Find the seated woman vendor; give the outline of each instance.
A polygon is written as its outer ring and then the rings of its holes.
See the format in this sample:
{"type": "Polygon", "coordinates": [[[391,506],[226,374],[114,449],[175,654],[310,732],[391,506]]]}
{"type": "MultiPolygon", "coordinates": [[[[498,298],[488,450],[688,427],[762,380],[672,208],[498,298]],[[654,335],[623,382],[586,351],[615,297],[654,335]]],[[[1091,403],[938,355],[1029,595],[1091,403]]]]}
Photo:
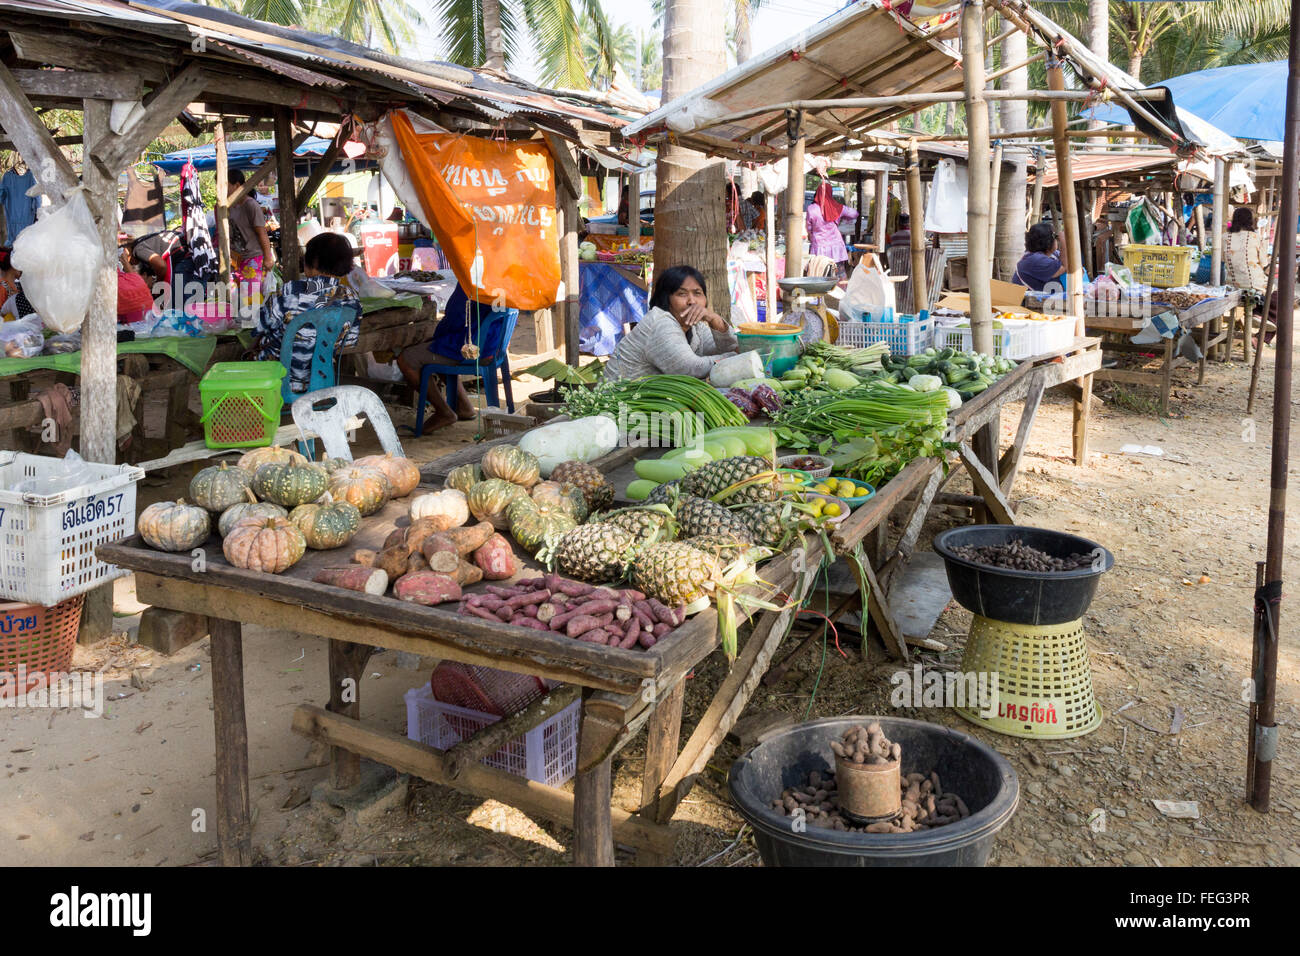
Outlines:
{"type": "Polygon", "coordinates": [[[1024,256],[1020,259],[1013,276],[1013,282],[1023,285],[1034,291],[1042,291],[1050,283],[1055,283],[1067,270],[1060,257],[1059,243],[1050,223],[1041,222],[1031,226],[1026,235],[1024,256]]]}
{"type": "Polygon", "coordinates": [[[717,360],[737,350],[738,342],[735,330],[707,305],[707,289],[703,275],[691,266],[677,265],[656,276],[646,316],[621,340],[605,367],[604,378],[610,381],[637,378],[655,374],[676,374],[706,379],[717,360]]]}
{"type": "MultiPolygon", "coordinates": [[[[353,267],[352,247],[345,237],[336,233],[324,232],[309,241],[304,251],[304,278],[288,281],[280,292],[270,298],[262,308],[255,333],[254,358],[267,361],[280,361],[281,345],[286,326],[301,312],[331,306],[345,306],[355,312],[355,318],[343,333],[339,347],[354,345],[360,336],[361,304],[356,294],[344,280],[353,267]]],[[[289,374],[291,391],[307,392],[317,330],[305,325],[297,334],[293,343],[289,374]]]]}

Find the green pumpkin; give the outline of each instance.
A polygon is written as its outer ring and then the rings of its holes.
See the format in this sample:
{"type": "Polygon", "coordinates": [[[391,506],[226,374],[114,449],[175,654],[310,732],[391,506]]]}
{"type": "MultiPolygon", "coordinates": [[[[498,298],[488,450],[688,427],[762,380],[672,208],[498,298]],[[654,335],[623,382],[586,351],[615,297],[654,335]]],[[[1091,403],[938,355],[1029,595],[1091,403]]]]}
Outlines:
{"type": "Polygon", "coordinates": [[[361,514],[357,507],[347,502],[336,502],[331,500],[323,503],[310,503],[297,506],[289,515],[289,521],[301,531],[309,548],[322,550],[340,547],[347,543],[360,528],[361,514]]]}
{"type": "Polygon", "coordinates": [[[448,474],[445,484],[445,488],[458,490],[467,495],[474,485],[483,480],[482,470],[477,463],[456,466],[448,474]]]}
{"type": "Polygon", "coordinates": [[[352,466],[354,463],[348,459],[327,457],[317,462],[311,463],[323,469],[329,474],[332,474],[342,469],[352,466]]]}
{"type": "Polygon", "coordinates": [[[211,512],[220,513],[233,505],[246,501],[251,482],[252,476],[242,468],[229,466],[225,461],[217,465],[202,469],[194,477],[189,486],[190,501],[211,512]]]}
{"type": "Polygon", "coordinates": [[[329,476],[328,491],[335,500],[347,501],[357,507],[362,515],[370,515],[384,506],[391,496],[391,487],[387,478],[381,471],[372,467],[356,466],[349,469],[339,471],[329,476]]]}
{"type": "Polygon", "coordinates": [[[541,506],[528,495],[520,495],[511,502],[506,511],[510,532],[517,543],[531,554],[535,554],[550,536],[559,536],[577,527],[578,523],[573,516],[559,507],[541,506]]]}
{"type": "Polygon", "coordinates": [[[259,467],[254,475],[252,489],[259,498],[289,508],[317,500],[326,490],[330,477],[325,470],[313,465],[281,464],[267,464],[259,467]]]}
{"type": "Polygon", "coordinates": [[[267,518],[288,518],[288,512],[280,506],[271,502],[257,502],[250,489],[247,499],[224,510],[219,517],[217,526],[219,535],[224,538],[239,520],[250,517],[267,518]]]}
{"type": "Polygon", "coordinates": [[[505,513],[511,502],[518,496],[527,496],[527,492],[520,486],[502,479],[490,478],[475,484],[467,495],[468,508],[476,519],[489,521],[499,530],[506,530],[509,526],[505,513]]]}
{"type": "Polygon", "coordinates": [[[480,461],[482,472],[486,478],[498,478],[528,488],[537,483],[539,479],[539,461],[536,456],[513,445],[497,445],[489,448],[480,461]]]}
{"type": "Polygon", "coordinates": [[[182,498],[174,502],[168,501],[154,503],[146,508],[139,516],[138,527],[141,537],[153,548],[169,552],[187,551],[204,542],[210,534],[211,527],[210,518],[206,510],[186,503],[182,498]]]}
{"type": "Polygon", "coordinates": [[[549,508],[557,510],[572,517],[579,523],[583,522],[588,516],[586,500],[581,489],[572,484],[543,481],[533,486],[530,492],[532,498],[542,510],[549,508]]]}

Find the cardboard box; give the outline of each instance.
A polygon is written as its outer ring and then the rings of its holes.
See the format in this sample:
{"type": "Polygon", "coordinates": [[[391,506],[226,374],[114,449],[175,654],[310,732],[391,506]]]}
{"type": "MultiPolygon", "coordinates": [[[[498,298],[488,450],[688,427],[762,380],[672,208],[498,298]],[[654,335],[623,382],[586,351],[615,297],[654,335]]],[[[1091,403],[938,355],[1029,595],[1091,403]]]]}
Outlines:
{"type": "MultiPolygon", "coordinates": [[[[1022,305],[1025,295],[1028,290],[1026,286],[993,279],[991,283],[991,298],[993,309],[997,312],[1007,312],[1023,315],[1027,315],[1035,311],[1022,305]]],[[[970,298],[968,293],[949,292],[937,303],[937,307],[968,313],[970,309],[970,298]]]]}

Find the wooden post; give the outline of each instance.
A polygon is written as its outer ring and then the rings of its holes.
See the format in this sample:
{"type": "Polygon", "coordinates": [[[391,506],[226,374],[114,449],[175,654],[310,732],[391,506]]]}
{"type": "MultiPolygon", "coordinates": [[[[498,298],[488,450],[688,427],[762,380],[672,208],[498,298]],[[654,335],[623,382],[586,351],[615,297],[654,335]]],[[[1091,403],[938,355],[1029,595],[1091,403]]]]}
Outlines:
{"type": "Polygon", "coordinates": [[[640,201],[641,177],[639,172],[633,172],[628,175],[629,193],[629,220],[628,227],[630,244],[639,245],[641,231],[639,215],[640,207],[640,201]]]}
{"type": "Polygon", "coordinates": [[[858,215],[854,225],[854,244],[861,243],[862,230],[864,223],[865,216],[863,182],[864,178],[863,173],[860,169],[856,175],[855,191],[858,215]]]}
{"type": "Polygon", "coordinates": [[[764,195],[765,207],[765,263],[766,321],[775,323],[778,310],[778,292],[775,255],[776,223],[776,203],[774,194],[765,191],[764,195]]]}
{"type": "Polygon", "coordinates": [[[249,866],[252,862],[247,729],[245,707],[241,623],[212,617],[210,622],[213,711],[216,751],[216,793],[218,860],[222,866],[249,866]]]}
{"type": "Polygon", "coordinates": [[[556,191],[559,202],[558,217],[561,274],[563,290],[563,298],[559,306],[566,364],[576,367],[579,362],[580,281],[577,231],[579,219],[576,197],[562,187],[556,191]]]}
{"type": "Polygon", "coordinates": [[[993,157],[991,165],[990,181],[989,220],[989,250],[996,250],[997,218],[996,214],[998,209],[1002,163],[1004,147],[1000,140],[993,148],[993,157]]]}
{"type": "Polygon", "coordinates": [[[925,262],[925,233],[924,210],[918,150],[914,141],[910,141],[908,147],[907,188],[910,224],[911,282],[913,296],[912,310],[915,315],[928,308],[928,285],[925,262]]]}
{"type": "Polygon", "coordinates": [[[788,154],[788,177],[786,195],[786,243],[785,274],[786,278],[802,276],[803,260],[802,244],[805,236],[804,223],[804,178],[805,136],[802,111],[787,111],[786,116],[790,139],[788,154]]]}
{"type": "Polygon", "coordinates": [[[1213,210],[1211,272],[1210,284],[1217,286],[1221,282],[1223,259],[1223,249],[1225,230],[1225,222],[1227,218],[1227,178],[1230,173],[1231,163],[1221,158],[1215,158],[1215,178],[1213,186],[1213,210]]]}
{"type": "Polygon", "coordinates": [[[227,146],[224,128],[223,116],[214,125],[214,139],[216,171],[216,186],[215,219],[219,260],[219,279],[224,284],[229,284],[232,274],[231,251],[229,228],[229,212],[228,195],[229,191],[227,146]]]}
{"type": "MultiPolygon", "coordinates": [[[[281,248],[279,253],[284,281],[291,281],[301,276],[300,257],[297,233],[296,181],[294,174],[294,148],[290,110],[278,107],[275,112],[275,132],[277,167],[280,197],[281,248]]],[[[254,295],[260,295],[260,290],[253,290],[254,295]]],[[[383,212],[381,201],[381,217],[383,212]]]]}
{"type": "Polygon", "coordinates": [[[1203,253],[1206,246],[1206,233],[1204,207],[1203,203],[1197,203],[1195,207],[1196,231],[1198,247],[1203,253]]]}
{"type": "Polygon", "coordinates": [[[889,212],[889,174],[885,170],[877,173],[875,181],[875,192],[876,214],[874,225],[874,243],[878,254],[884,259],[887,239],[887,220],[889,212]]]}
{"type": "MultiPolygon", "coordinates": [[[[968,260],[970,319],[974,350],[990,355],[994,353],[991,294],[992,265],[990,237],[990,139],[986,92],[984,8],[983,0],[966,0],[961,13],[962,50],[966,115],[969,136],[968,240],[968,260]]],[[[918,288],[917,277],[913,275],[913,288],[918,288]]],[[[913,223],[914,235],[918,224],[913,223]]]]}
{"type": "Polygon", "coordinates": [[[1041,220],[1042,211],[1046,161],[1044,152],[1038,150],[1033,191],[1033,195],[1027,228],[1041,220]]]}
{"type": "MultiPolygon", "coordinates": [[[[661,818],[658,813],[662,785],[678,754],[685,682],[681,681],[674,686],[663,699],[658,702],[647,729],[646,755],[642,786],[642,806],[652,813],[656,822],[666,824],[670,820],[661,818]]],[[[673,862],[650,851],[641,850],[637,855],[637,866],[659,866],[673,862]]]]}
{"type": "MultiPolygon", "coordinates": [[[[116,263],[118,219],[117,214],[117,172],[107,176],[94,163],[86,162],[83,169],[83,183],[87,188],[87,201],[97,226],[101,250],[90,307],[82,325],[82,358],[80,380],[82,395],[80,410],[80,455],[91,462],[116,464],[117,392],[117,282],[116,263]]],[[[85,594],[78,640],[83,643],[92,643],[108,637],[112,634],[112,583],[85,594]]],[[[109,134],[110,101],[94,99],[84,101],[83,145],[87,156],[91,145],[109,134]]]]}
{"type": "MultiPolygon", "coordinates": [[[[1076,319],[1076,337],[1085,335],[1083,300],[1081,251],[1078,213],[1067,129],[1067,104],[1062,101],[1054,101],[1051,107],[1055,158],[1058,172],[1058,193],[1060,198],[1065,246],[1065,263],[1067,270],[1067,314],[1076,319]]],[[[1047,66],[1048,90],[1064,90],[1064,77],[1062,63],[1059,59],[1049,58],[1047,66]]]]}

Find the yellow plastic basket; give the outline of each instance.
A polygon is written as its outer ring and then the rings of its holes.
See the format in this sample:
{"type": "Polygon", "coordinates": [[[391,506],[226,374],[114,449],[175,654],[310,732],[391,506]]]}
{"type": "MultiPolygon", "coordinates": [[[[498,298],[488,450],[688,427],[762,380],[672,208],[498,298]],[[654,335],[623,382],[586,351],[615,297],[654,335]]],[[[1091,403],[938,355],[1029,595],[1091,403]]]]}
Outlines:
{"type": "Polygon", "coordinates": [[[1010,624],[975,615],[965,648],[961,669],[967,673],[997,674],[996,715],[983,717],[978,706],[958,707],[959,715],[977,725],[1011,736],[1041,739],[1077,738],[1096,729],[1102,721],[1102,711],[1095,699],[1091,678],[1091,666],[1081,620],[1048,626],[1010,624]]]}
{"type": "Polygon", "coordinates": [[[1130,270],[1134,280],[1154,287],[1168,288],[1186,285],[1190,281],[1191,246],[1177,246],[1130,244],[1120,248],[1124,266],[1130,270]]]}

